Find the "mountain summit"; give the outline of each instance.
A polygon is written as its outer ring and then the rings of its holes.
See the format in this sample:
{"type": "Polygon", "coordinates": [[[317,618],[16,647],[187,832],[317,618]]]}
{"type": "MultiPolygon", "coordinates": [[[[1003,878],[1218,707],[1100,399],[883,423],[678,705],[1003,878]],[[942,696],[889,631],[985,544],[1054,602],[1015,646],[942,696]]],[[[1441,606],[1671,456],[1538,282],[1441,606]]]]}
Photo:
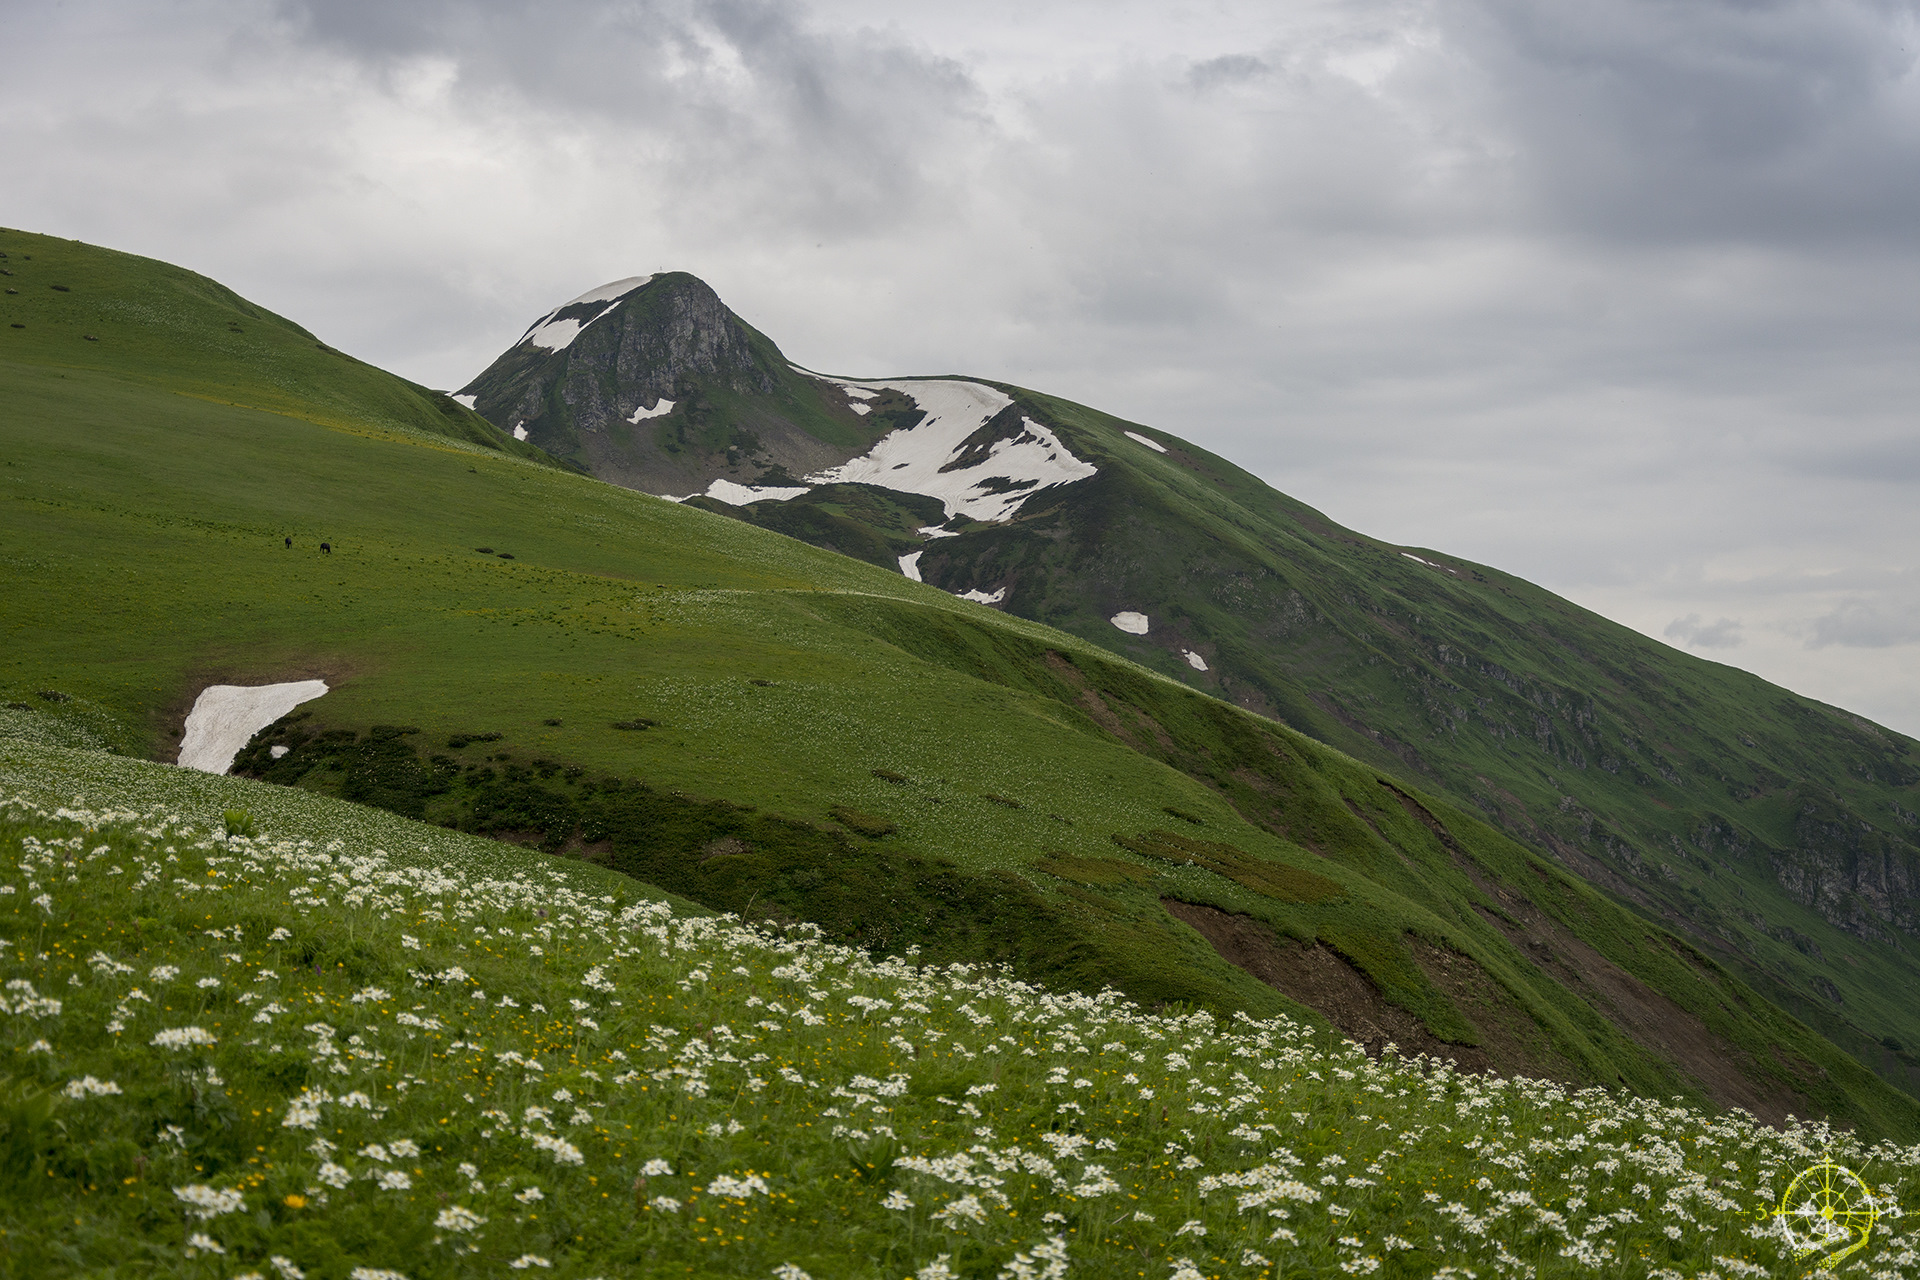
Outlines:
{"type": "Polygon", "coordinates": [[[848,380],[816,375],[787,362],[773,343],[733,315],[705,283],[681,272],[622,280],[592,290],[541,316],[512,348],[462,391],[478,411],[514,434],[605,479],[682,500],[693,495],[734,506],[779,502],[850,484],[886,490],[930,523],[909,527],[923,539],[945,536],[974,521],[1007,521],[1039,492],[1097,474],[1027,409],[991,385],[954,379],[848,380]]]}
{"type": "MultiPolygon", "coordinates": [[[[981,378],[839,379],[797,369],[694,276],[670,273],[603,286],[548,313],[465,390],[489,421],[604,479],[706,508],[889,568],[979,603],[1055,626],[1445,794],[1649,916],[1684,931],[1710,955],[1907,1089],[1920,1091],[1920,1012],[1901,996],[1920,976],[1920,743],[1742,672],[1679,652],[1492,568],[1349,531],[1224,460],[1169,435],[1040,393],[981,378]]],[[[1517,941],[1531,936],[1510,907],[1487,907],[1517,941]]]]}

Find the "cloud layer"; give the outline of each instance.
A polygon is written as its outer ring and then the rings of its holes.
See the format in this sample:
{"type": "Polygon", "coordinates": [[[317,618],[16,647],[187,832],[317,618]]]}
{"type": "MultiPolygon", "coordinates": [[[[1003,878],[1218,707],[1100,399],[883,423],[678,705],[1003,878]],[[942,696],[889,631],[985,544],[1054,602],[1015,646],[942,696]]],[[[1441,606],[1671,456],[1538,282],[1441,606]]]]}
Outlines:
{"type": "Polygon", "coordinates": [[[1189,436],[1356,528],[1517,571],[1653,635],[1920,733],[1920,428],[1920,242],[1920,8],[1865,0],[1445,0],[1260,4],[776,4],[742,0],[520,3],[126,2],[28,8],[9,16],[7,222],[156,255],[205,271],[364,357],[436,386],[460,385],[544,310],[598,282],[670,267],[695,271],[803,364],[854,374],[965,371],[1038,385],[1189,436]]]}

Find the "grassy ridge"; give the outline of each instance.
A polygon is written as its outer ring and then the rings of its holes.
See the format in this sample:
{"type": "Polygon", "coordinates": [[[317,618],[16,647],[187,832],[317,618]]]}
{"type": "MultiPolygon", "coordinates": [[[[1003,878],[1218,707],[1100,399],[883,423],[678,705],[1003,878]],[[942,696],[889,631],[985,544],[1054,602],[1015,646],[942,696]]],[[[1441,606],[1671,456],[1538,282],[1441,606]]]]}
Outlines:
{"type": "Polygon", "coordinates": [[[1023,977],[1091,990],[1110,983],[1143,1000],[1314,1020],[1298,1000],[1232,962],[1166,906],[1216,911],[1268,950],[1329,965],[1407,1037],[1570,1079],[1840,1118],[1871,1134],[1920,1133],[1920,1110],[1730,978],[1473,819],[1393,785],[1381,771],[1112,656],[1094,645],[763,531],[442,437],[356,428],[166,393],[139,378],[0,358],[0,552],[15,587],[0,602],[0,688],[9,732],[166,758],[190,700],[206,684],[325,676],[334,690],[256,744],[294,747],[279,763],[255,751],[251,767],[282,782],[593,860],[719,909],[825,925],[839,941],[1013,964],[1023,977]],[[1527,951],[1503,894],[1539,901],[1605,979],[1636,974],[1658,1018],[1696,1030],[1707,1052],[1690,1059],[1527,951]],[[1736,1082],[1703,1075],[1722,1058],[1735,1064],[1736,1082]]]}
{"type": "Polygon", "coordinates": [[[194,399],[252,407],[357,431],[374,430],[445,437],[525,459],[547,462],[539,451],[522,444],[450,398],[395,377],[329,347],[303,328],[242,298],[215,281],[164,263],[56,238],[0,228],[0,268],[6,292],[0,295],[0,351],[6,358],[58,369],[104,372],[194,399]]]}
{"type": "Polygon", "coordinates": [[[1347,1275],[1763,1275],[1806,1264],[1774,1215],[1797,1172],[1825,1156],[1857,1168],[1879,1214],[1855,1259],[1875,1274],[1902,1274],[1914,1264],[1917,1148],[1862,1144],[1821,1124],[1774,1131],[1749,1119],[1529,1081],[1460,1077],[1442,1064],[1365,1054],[1290,1021],[1153,1015],[1114,997],[1056,994],[971,966],[922,966],[679,911],[591,868],[498,847],[481,863],[457,855],[447,834],[281,789],[268,821],[233,811],[212,831],[169,806],[134,807],[168,790],[231,809],[273,790],[237,780],[166,777],[149,765],[12,748],[0,811],[0,965],[7,982],[0,1103],[0,1254],[9,1273],[427,1280],[515,1271],[580,1277],[618,1273],[832,1277],[1273,1277],[1347,1275]],[[75,802],[55,813],[13,796],[15,785],[75,802]],[[397,857],[369,844],[374,836],[400,849],[441,846],[437,858],[397,857]]]}

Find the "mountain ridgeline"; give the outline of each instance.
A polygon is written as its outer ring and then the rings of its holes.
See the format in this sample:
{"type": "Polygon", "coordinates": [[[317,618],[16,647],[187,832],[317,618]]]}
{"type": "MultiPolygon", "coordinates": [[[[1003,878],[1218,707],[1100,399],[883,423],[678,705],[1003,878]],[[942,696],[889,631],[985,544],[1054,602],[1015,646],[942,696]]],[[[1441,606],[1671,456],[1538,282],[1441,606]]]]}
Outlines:
{"type": "Polygon", "coordinates": [[[670,273],[553,313],[468,387],[484,417],[608,481],[666,495],[892,569],[999,610],[1048,624],[1401,775],[1478,813],[1516,839],[1667,924],[1905,1089],[1920,1091],[1920,1010],[1903,997],[1920,975],[1920,754],[1913,740],[1745,673],[1673,650],[1500,571],[1423,548],[1394,546],[1341,527],[1226,461],[1165,433],[990,379],[826,379],[796,369],[694,277],[670,273]],[[1014,432],[1039,433],[1083,473],[1021,471],[1014,432]],[[950,409],[956,387],[971,387],[980,410],[969,432],[915,442],[950,409]],[[548,335],[570,318],[586,327],[548,335]]]}

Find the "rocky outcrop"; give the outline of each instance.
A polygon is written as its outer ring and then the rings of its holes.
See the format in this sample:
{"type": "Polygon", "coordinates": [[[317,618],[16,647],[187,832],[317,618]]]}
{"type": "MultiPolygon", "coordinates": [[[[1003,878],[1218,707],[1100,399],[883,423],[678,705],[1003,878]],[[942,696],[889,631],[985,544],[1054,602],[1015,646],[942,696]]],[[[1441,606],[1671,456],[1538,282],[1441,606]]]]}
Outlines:
{"type": "Polygon", "coordinates": [[[1794,823],[1795,847],[1774,855],[1773,866],[1777,879],[1791,897],[1816,911],[1831,924],[1859,937],[1899,946],[1899,935],[1920,935],[1920,849],[1870,823],[1834,802],[1803,793],[1799,799],[1794,823]]]}
{"type": "Polygon", "coordinates": [[[776,397],[786,378],[784,362],[776,348],[737,319],[708,285],[685,272],[659,275],[615,301],[574,304],[554,312],[464,389],[482,416],[553,454],[612,482],[649,490],[702,489],[715,470],[739,470],[746,481],[772,466],[810,466],[837,459],[842,450],[814,447],[769,449],[770,439],[798,433],[772,415],[762,431],[741,422],[737,401],[776,397]],[[584,325],[564,346],[546,346],[536,341],[555,321],[584,325]],[[720,400],[734,400],[733,412],[715,413],[720,400]]]}

